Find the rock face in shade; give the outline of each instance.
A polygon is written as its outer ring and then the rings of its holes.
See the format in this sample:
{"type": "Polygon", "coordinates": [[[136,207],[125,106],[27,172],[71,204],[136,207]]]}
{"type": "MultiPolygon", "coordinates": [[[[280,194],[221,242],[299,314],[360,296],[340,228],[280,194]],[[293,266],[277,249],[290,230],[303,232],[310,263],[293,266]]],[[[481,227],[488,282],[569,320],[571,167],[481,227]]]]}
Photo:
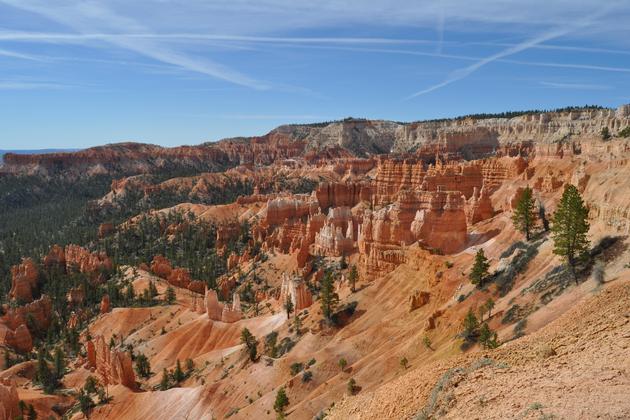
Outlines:
{"type": "Polygon", "coordinates": [[[110,299],[108,294],[105,294],[102,298],[100,305],[100,313],[103,314],[104,314],[110,311],[110,299]]]}
{"type": "Polygon", "coordinates": [[[0,420],[11,420],[21,416],[19,405],[19,398],[15,382],[12,381],[8,380],[2,380],[0,384],[0,420]]]}
{"type": "Polygon", "coordinates": [[[37,267],[32,259],[26,257],[20,264],[16,265],[11,268],[12,282],[12,286],[8,296],[11,298],[23,302],[31,302],[33,299],[33,291],[37,285],[38,275],[38,271],[37,267]]]}
{"type": "MultiPolygon", "coordinates": [[[[131,357],[128,352],[122,352],[114,348],[110,350],[102,335],[95,338],[95,358],[96,370],[101,377],[103,382],[111,385],[120,384],[132,390],[136,389],[135,375],[133,369],[131,357]]],[[[87,362],[90,363],[89,357],[87,362]]]]}

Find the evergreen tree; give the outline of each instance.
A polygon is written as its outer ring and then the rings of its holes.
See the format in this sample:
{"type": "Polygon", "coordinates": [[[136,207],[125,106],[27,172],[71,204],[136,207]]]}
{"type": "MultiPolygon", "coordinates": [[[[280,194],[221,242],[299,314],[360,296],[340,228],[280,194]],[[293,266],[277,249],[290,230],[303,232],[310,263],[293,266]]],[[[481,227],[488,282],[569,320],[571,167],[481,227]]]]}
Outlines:
{"type": "Polygon", "coordinates": [[[477,336],[479,327],[479,322],[471,308],[469,310],[463,321],[462,326],[462,334],[461,332],[462,337],[468,341],[474,341],[477,336]]]}
{"type": "Polygon", "coordinates": [[[489,319],[492,315],[492,309],[494,308],[495,304],[494,300],[492,298],[488,298],[487,302],[486,300],[485,307],[487,308],[488,314],[489,319]]]}
{"type": "Polygon", "coordinates": [[[27,418],[29,420],[37,420],[37,413],[33,405],[31,404],[28,405],[27,418]]]}
{"type": "Polygon", "coordinates": [[[185,379],[185,375],[181,367],[181,364],[179,359],[177,359],[176,363],[176,367],[173,373],[173,377],[174,381],[178,384],[185,379]]]}
{"type": "Polygon", "coordinates": [[[512,217],[513,224],[517,230],[525,234],[527,242],[529,241],[531,236],[531,232],[536,223],[535,203],[532,196],[532,190],[528,185],[523,192],[517,204],[512,217]]]}
{"type": "Polygon", "coordinates": [[[286,394],[284,387],[282,387],[278,390],[274,404],[274,409],[279,415],[283,415],[284,413],[285,408],[289,405],[289,400],[286,394]]]}
{"type": "Polygon", "coordinates": [[[175,303],[176,299],[176,295],[175,290],[173,287],[169,286],[166,291],[165,298],[165,299],[168,304],[172,304],[175,303]]]}
{"type": "Polygon", "coordinates": [[[359,277],[358,271],[356,265],[352,265],[348,277],[349,283],[350,281],[351,291],[355,293],[356,287],[356,283],[359,277]]]}
{"type": "Polygon", "coordinates": [[[291,319],[290,318],[292,311],[293,313],[294,307],[291,296],[289,295],[287,295],[287,296],[284,303],[284,308],[286,311],[287,315],[287,319],[291,319]]]}
{"type": "Polygon", "coordinates": [[[334,283],[332,274],[329,271],[323,278],[321,283],[320,296],[320,303],[323,315],[326,319],[330,321],[333,313],[339,300],[338,294],[334,292],[334,283]]]}
{"type": "Polygon", "coordinates": [[[56,384],[54,376],[50,369],[46,360],[44,350],[40,349],[38,353],[37,375],[37,379],[40,383],[45,393],[49,394],[53,393],[56,388],[56,384]]]}
{"type": "Polygon", "coordinates": [[[606,141],[610,139],[611,138],[610,129],[609,131],[608,127],[604,127],[601,131],[601,136],[602,140],[606,141]]]}
{"type": "Polygon", "coordinates": [[[159,389],[163,391],[169,389],[169,377],[168,372],[164,367],[163,371],[163,375],[160,382],[159,389]]]}
{"type": "Polygon", "coordinates": [[[549,231],[549,222],[546,215],[546,210],[544,204],[541,202],[539,202],[538,211],[539,215],[538,216],[540,220],[541,220],[543,225],[543,229],[547,232],[549,231]]]}
{"type": "Polygon", "coordinates": [[[89,419],[89,415],[90,411],[94,406],[94,402],[90,396],[83,390],[81,390],[78,397],[79,406],[82,413],[89,419]]]}
{"type": "Polygon", "coordinates": [[[484,280],[488,275],[489,262],[485,256],[484,252],[481,247],[476,254],[474,264],[469,274],[469,278],[473,284],[477,285],[479,288],[483,287],[484,280]]]}
{"type": "Polygon", "coordinates": [[[588,210],[584,203],[580,194],[576,187],[570,184],[565,187],[564,192],[557,209],[553,217],[552,232],[554,243],[554,253],[564,258],[577,284],[578,280],[575,268],[576,264],[588,255],[589,242],[586,236],[589,229],[589,224],[587,220],[588,214],[588,210]]]}
{"type": "Polygon", "coordinates": [[[150,363],[148,359],[144,354],[140,353],[135,357],[136,370],[139,376],[146,378],[150,377],[151,371],[150,363]]]}
{"type": "Polygon", "coordinates": [[[497,333],[492,331],[489,327],[487,323],[483,323],[479,330],[479,343],[485,348],[489,349],[498,347],[497,337],[497,333]]]}
{"type": "Polygon", "coordinates": [[[256,361],[257,357],[257,348],[258,342],[254,335],[246,328],[243,328],[241,335],[241,343],[245,344],[245,345],[249,358],[252,362],[256,361]]]}
{"type": "Polygon", "coordinates": [[[55,369],[54,374],[57,382],[61,380],[65,374],[65,367],[64,354],[62,349],[58,347],[55,352],[54,357],[54,367],[55,369]]]}

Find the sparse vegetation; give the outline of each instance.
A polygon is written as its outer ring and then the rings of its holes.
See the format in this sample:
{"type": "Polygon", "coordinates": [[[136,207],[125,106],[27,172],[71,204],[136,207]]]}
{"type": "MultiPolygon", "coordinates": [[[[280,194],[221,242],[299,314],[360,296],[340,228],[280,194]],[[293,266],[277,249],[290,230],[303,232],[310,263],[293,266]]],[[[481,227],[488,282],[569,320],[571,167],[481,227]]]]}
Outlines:
{"type": "Polygon", "coordinates": [[[347,388],[348,392],[350,395],[354,395],[355,394],[357,390],[357,386],[356,382],[354,378],[350,378],[347,384],[347,388]]]}

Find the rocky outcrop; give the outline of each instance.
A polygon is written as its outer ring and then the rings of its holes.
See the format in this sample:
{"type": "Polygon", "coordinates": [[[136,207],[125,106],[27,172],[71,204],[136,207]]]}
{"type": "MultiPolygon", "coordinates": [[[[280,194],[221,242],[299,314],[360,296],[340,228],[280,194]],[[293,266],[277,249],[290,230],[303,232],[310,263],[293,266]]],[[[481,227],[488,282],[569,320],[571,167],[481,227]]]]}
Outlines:
{"type": "Polygon", "coordinates": [[[366,201],[370,199],[371,193],[369,185],[362,183],[333,183],[325,182],[320,184],[315,191],[315,196],[321,209],[326,209],[333,207],[353,207],[361,201],[366,201]]]}
{"type": "Polygon", "coordinates": [[[265,224],[271,226],[280,224],[289,219],[299,219],[317,213],[319,209],[318,202],[309,196],[297,196],[289,198],[279,198],[269,201],[264,212],[264,220],[265,224]]]}
{"type": "Polygon", "coordinates": [[[94,279],[103,271],[111,271],[113,267],[112,261],[104,252],[92,253],[82,247],[70,244],[66,246],[65,250],[66,270],[69,272],[75,270],[85,274],[91,275],[92,279],[94,279]]]}
{"type": "Polygon", "coordinates": [[[33,299],[33,290],[37,287],[38,275],[38,271],[37,267],[32,259],[26,257],[20,264],[16,265],[11,268],[11,289],[9,292],[9,297],[22,302],[31,302],[33,299]]]}
{"type": "Polygon", "coordinates": [[[290,276],[283,272],[282,281],[278,300],[282,306],[290,298],[296,312],[300,311],[311,306],[313,302],[312,295],[305,282],[300,277],[290,276]]]}
{"type": "Polygon", "coordinates": [[[425,305],[429,302],[430,296],[430,292],[415,290],[413,294],[409,297],[409,312],[413,311],[425,305]]]}
{"type": "Polygon", "coordinates": [[[210,320],[219,321],[230,323],[236,322],[242,318],[242,314],[240,304],[240,298],[237,292],[233,294],[233,301],[231,306],[223,303],[219,302],[218,297],[215,290],[207,289],[205,293],[205,297],[204,302],[207,316],[210,320]]]}
{"type": "Polygon", "coordinates": [[[164,279],[168,279],[172,271],[172,267],[170,261],[162,255],[156,255],[152,260],[150,268],[153,273],[157,276],[164,279]]]}
{"type": "Polygon", "coordinates": [[[8,380],[3,380],[0,384],[0,420],[11,420],[22,416],[19,406],[19,398],[15,382],[8,380]]]}
{"type": "Polygon", "coordinates": [[[330,209],[323,226],[315,235],[313,247],[313,254],[323,256],[336,256],[349,255],[352,251],[354,247],[354,241],[355,235],[353,217],[351,210],[347,207],[336,207],[330,209]]]}
{"type": "Polygon", "coordinates": [[[5,315],[1,318],[9,328],[14,330],[21,325],[28,325],[27,320],[32,317],[32,320],[39,330],[47,330],[50,324],[52,309],[52,303],[50,298],[46,295],[42,295],[42,297],[30,303],[21,306],[5,308],[5,315]]]}
{"type": "MultiPolygon", "coordinates": [[[[95,338],[94,362],[96,370],[101,377],[104,384],[111,385],[120,384],[132,390],[137,389],[131,357],[129,353],[120,351],[114,348],[110,350],[105,341],[103,336],[99,336],[95,338]]],[[[92,362],[88,356],[88,365],[92,362]]]]}
{"type": "Polygon", "coordinates": [[[108,313],[111,309],[111,307],[110,298],[108,294],[104,294],[102,298],[100,304],[100,313],[103,314],[108,313]]]}
{"type": "Polygon", "coordinates": [[[84,286],[77,286],[79,287],[72,288],[68,291],[67,296],[67,300],[69,304],[74,305],[80,305],[84,302],[85,298],[85,291],[83,287],[84,286]]]}
{"type": "Polygon", "coordinates": [[[4,339],[4,343],[18,352],[25,353],[30,352],[33,348],[33,343],[32,336],[29,330],[26,325],[22,324],[13,331],[9,329],[6,330],[4,339]]]}
{"type": "Polygon", "coordinates": [[[193,280],[188,284],[187,288],[191,291],[198,294],[204,294],[205,292],[205,288],[206,284],[204,282],[197,280],[193,280]]]}
{"type": "Polygon", "coordinates": [[[64,248],[60,246],[55,244],[51,248],[49,252],[43,261],[44,266],[49,269],[55,266],[59,267],[63,267],[65,270],[66,262],[65,253],[64,248]]]}
{"type": "Polygon", "coordinates": [[[183,288],[187,288],[191,281],[192,280],[188,269],[184,268],[174,268],[171,272],[167,279],[170,284],[176,287],[183,288]]]}
{"type": "Polygon", "coordinates": [[[467,241],[467,227],[464,198],[460,192],[439,190],[432,196],[429,209],[418,211],[411,226],[411,230],[416,238],[432,248],[438,249],[444,253],[452,253],[461,250],[465,245],[467,241]]]}
{"type": "Polygon", "coordinates": [[[484,220],[491,219],[494,215],[494,208],[493,208],[488,189],[482,187],[480,192],[475,188],[472,196],[468,201],[466,208],[466,212],[468,225],[472,225],[484,220]]]}

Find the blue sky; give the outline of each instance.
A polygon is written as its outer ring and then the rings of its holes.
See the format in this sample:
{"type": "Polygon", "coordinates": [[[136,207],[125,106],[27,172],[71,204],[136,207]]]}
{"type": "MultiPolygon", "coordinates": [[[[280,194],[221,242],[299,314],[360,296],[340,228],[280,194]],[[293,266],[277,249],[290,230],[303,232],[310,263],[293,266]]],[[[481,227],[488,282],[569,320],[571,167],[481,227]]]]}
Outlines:
{"type": "Polygon", "coordinates": [[[423,1],[379,0],[323,1],[281,0],[0,0],[0,149],[80,147],[130,140],[166,145],[194,144],[231,136],[263,134],[279,124],[339,119],[349,116],[409,121],[483,112],[557,107],[590,103],[613,107],[630,102],[630,1],[573,0],[569,1],[441,0],[423,1]]]}

